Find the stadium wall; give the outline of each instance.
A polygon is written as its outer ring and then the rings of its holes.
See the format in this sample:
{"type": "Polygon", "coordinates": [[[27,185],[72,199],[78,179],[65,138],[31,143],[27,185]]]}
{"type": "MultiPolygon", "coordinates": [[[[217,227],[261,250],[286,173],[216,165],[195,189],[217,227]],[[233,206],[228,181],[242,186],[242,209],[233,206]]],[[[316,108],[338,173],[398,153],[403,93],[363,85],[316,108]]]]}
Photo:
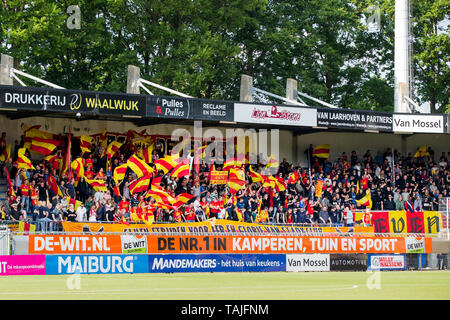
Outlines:
{"type": "MultiPolygon", "coordinates": [[[[311,144],[315,146],[323,144],[330,144],[330,159],[333,161],[339,158],[344,150],[349,157],[352,150],[356,150],[359,158],[361,159],[366,150],[370,150],[374,158],[378,150],[384,152],[388,147],[398,150],[404,155],[409,153],[413,155],[418,148],[425,145],[431,146],[435,153],[435,161],[438,161],[441,154],[450,151],[448,144],[448,134],[422,134],[406,135],[386,133],[346,132],[330,132],[326,131],[307,134],[297,135],[288,130],[280,130],[278,149],[280,162],[284,157],[289,162],[300,163],[304,167],[308,166],[307,156],[305,152],[311,144]]],[[[169,136],[177,129],[188,129],[193,134],[193,126],[187,126],[172,124],[158,124],[138,127],[132,121],[76,120],[65,118],[33,117],[15,120],[11,120],[4,115],[0,115],[0,122],[1,132],[6,132],[7,144],[14,146],[15,140],[20,141],[24,126],[42,125],[42,130],[57,134],[62,133],[67,133],[70,125],[73,136],[79,136],[83,134],[99,134],[105,127],[108,132],[125,133],[129,130],[141,131],[146,129],[147,134],[169,136]]],[[[220,130],[223,136],[226,137],[226,128],[220,127],[207,127],[220,130]]],[[[267,139],[268,154],[274,151],[270,144],[270,134],[267,139]]]]}
{"type": "Polygon", "coordinates": [[[406,135],[386,133],[336,132],[331,132],[325,131],[321,132],[300,135],[296,137],[297,143],[297,161],[301,162],[303,166],[307,166],[307,157],[305,152],[311,143],[314,146],[325,144],[330,144],[330,159],[333,161],[338,159],[344,150],[349,158],[352,150],[357,151],[358,158],[362,159],[363,154],[369,149],[374,158],[378,151],[384,152],[388,148],[399,150],[404,155],[410,153],[414,155],[418,148],[425,145],[431,146],[435,153],[435,161],[438,161],[441,153],[450,151],[448,134],[422,134],[406,135]]]}

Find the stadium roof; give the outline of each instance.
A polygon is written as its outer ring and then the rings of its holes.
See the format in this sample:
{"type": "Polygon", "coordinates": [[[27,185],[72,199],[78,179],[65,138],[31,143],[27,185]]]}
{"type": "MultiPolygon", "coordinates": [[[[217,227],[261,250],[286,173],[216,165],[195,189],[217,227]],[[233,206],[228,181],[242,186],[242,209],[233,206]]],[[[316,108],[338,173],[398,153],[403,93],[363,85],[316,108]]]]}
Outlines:
{"type": "Polygon", "coordinates": [[[338,109],[257,103],[202,99],[168,96],[161,96],[61,89],[0,85],[0,112],[12,120],[37,116],[69,118],[80,120],[128,120],[139,126],[173,123],[184,125],[192,125],[195,120],[204,121],[203,125],[250,128],[277,128],[293,131],[297,134],[316,132],[321,130],[366,132],[407,133],[450,133],[450,115],[392,113],[350,109],[338,109]]]}

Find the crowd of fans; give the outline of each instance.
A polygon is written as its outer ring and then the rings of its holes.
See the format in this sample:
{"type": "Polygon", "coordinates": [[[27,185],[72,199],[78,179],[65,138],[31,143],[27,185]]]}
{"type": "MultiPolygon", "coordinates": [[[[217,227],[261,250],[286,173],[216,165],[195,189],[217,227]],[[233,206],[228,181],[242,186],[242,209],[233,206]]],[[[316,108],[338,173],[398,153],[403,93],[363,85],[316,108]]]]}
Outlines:
{"type": "MultiPolygon", "coordinates": [[[[23,220],[35,224],[39,230],[56,230],[62,221],[98,221],[113,222],[130,221],[133,212],[141,214],[154,215],[154,222],[184,222],[203,221],[211,218],[239,220],[238,210],[245,222],[253,222],[354,225],[352,211],[367,209],[355,201],[370,191],[372,202],[372,210],[404,210],[415,211],[438,210],[439,198],[450,196],[449,152],[435,155],[432,149],[428,148],[429,156],[414,159],[412,154],[402,155],[397,151],[388,149],[374,153],[370,150],[360,154],[353,150],[348,156],[345,151],[336,159],[310,158],[310,165],[289,163],[284,158],[280,162],[276,176],[283,178],[286,183],[286,190],[278,192],[269,187],[263,187],[261,182],[253,182],[248,164],[244,165],[247,185],[236,194],[237,202],[233,202],[227,185],[214,185],[209,182],[210,166],[202,163],[197,177],[175,178],[156,170],[153,177],[162,177],[161,187],[174,196],[184,193],[195,195],[193,199],[176,210],[157,208],[153,205],[154,199],[143,194],[130,194],[129,184],[137,178],[133,172],[128,171],[123,181],[118,187],[120,194],[115,193],[113,174],[115,167],[126,163],[128,158],[136,152],[134,144],[125,144],[113,158],[110,166],[106,168],[106,159],[99,156],[103,151],[100,145],[93,146],[93,152],[84,157],[85,173],[92,178],[106,180],[108,191],[96,191],[82,178],[77,181],[66,173],[60,175],[58,167],[46,161],[33,161],[35,170],[17,169],[17,151],[24,143],[16,141],[16,148],[9,159],[1,164],[2,177],[8,170],[15,196],[11,193],[0,205],[3,220],[23,220]],[[48,179],[51,175],[56,178],[63,197],[54,193],[48,179]],[[325,181],[320,199],[314,196],[315,185],[318,178],[325,181]],[[290,177],[296,170],[299,178],[293,183],[288,183],[290,177]],[[76,199],[78,204],[69,200],[76,199]]],[[[165,155],[156,147],[152,155],[153,161],[165,155]]],[[[251,166],[254,171],[260,172],[266,165],[259,163],[251,166]]],[[[0,154],[6,146],[4,133],[0,141],[0,154]]],[[[215,168],[220,171],[222,167],[216,161],[215,168]]],[[[73,149],[71,158],[79,157],[73,149]]],[[[307,153],[311,155],[312,145],[307,153]]]]}

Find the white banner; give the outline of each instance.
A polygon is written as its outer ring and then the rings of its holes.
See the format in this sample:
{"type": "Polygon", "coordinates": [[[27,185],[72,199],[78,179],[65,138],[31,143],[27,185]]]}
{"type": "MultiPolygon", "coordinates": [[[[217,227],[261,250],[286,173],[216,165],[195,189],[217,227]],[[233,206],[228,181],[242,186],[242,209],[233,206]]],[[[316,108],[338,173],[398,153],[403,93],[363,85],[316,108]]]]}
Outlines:
{"type": "Polygon", "coordinates": [[[291,107],[271,105],[257,105],[251,104],[235,103],[234,120],[235,122],[254,123],[258,123],[274,125],[275,124],[293,126],[309,126],[307,127],[317,126],[317,110],[312,108],[291,107]]]}
{"type": "Polygon", "coordinates": [[[406,245],[407,253],[425,253],[425,239],[423,238],[408,237],[404,240],[406,240],[406,245]]]}
{"type": "Polygon", "coordinates": [[[395,269],[405,269],[406,266],[405,261],[405,256],[403,255],[371,255],[370,258],[370,269],[372,270],[395,269]]]}
{"type": "Polygon", "coordinates": [[[330,254],[286,254],[286,271],[289,272],[319,271],[330,271],[330,254]]]}
{"type": "Polygon", "coordinates": [[[410,132],[433,133],[444,133],[444,120],[442,115],[427,115],[397,114],[393,114],[393,132],[410,132]]]}

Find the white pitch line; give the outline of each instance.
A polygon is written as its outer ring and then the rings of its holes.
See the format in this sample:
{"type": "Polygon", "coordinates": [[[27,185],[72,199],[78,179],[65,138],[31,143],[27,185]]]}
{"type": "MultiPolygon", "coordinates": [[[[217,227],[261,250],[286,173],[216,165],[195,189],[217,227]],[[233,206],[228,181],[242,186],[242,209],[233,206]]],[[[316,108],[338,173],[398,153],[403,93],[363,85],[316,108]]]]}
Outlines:
{"type": "Polygon", "coordinates": [[[304,286],[299,287],[297,286],[289,286],[280,288],[266,287],[245,287],[239,286],[227,287],[205,288],[202,287],[198,288],[187,287],[177,288],[153,288],[131,289],[118,289],[96,290],[85,290],[79,289],[59,291],[50,291],[28,292],[30,291],[22,292],[15,291],[9,292],[0,292],[0,297],[3,295],[21,295],[26,294],[31,295],[54,294],[93,294],[104,293],[131,292],[144,292],[173,293],[173,291],[195,290],[201,292],[194,292],[192,294],[212,291],[216,293],[218,289],[237,289],[270,290],[271,292],[276,291],[285,291],[288,289],[297,292],[301,292],[331,290],[350,290],[358,288],[357,284],[350,287],[321,287],[313,286],[311,289],[304,286]]]}

